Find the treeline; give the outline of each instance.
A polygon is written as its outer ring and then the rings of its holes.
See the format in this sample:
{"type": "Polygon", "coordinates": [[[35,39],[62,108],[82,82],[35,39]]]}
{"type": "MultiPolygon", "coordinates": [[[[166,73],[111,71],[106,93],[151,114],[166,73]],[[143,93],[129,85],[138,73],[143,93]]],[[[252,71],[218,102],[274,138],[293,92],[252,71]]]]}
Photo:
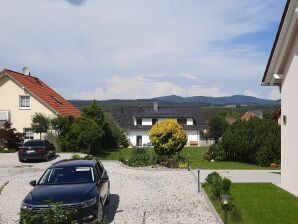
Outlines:
{"type": "Polygon", "coordinates": [[[264,116],[264,119],[254,118],[247,121],[243,121],[239,120],[235,123],[229,126],[226,126],[225,130],[222,136],[215,145],[211,146],[208,152],[206,153],[205,158],[209,160],[217,160],[236,161],[256,164],[262,166],[268,166],[272,164],[280,164],[281,149],[280,126],[276,123],[271,116],[264,116]]]}
{"type": "Polygon", "coordinates": [[[94,101],[92,104],[84,108],[80,117],[76,119],[72,117],[62,117],[48,118],[41,114],[36,114],[32,120],[32,128],[35,133],[52,132],[57,135],[57,142],[61,150],[64,151],[80,152],[92,154],[96,154],[105,149],[109,148],[128,147],[128,141],[124,131],[107,115],[103,111],[94,101]]]}

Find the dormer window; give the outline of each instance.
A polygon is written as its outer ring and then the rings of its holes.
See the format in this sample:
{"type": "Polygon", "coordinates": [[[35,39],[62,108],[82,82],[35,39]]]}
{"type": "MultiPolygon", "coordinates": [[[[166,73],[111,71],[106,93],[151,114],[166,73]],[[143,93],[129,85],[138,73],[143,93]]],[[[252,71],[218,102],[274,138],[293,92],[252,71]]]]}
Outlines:
{"type": "Polygon", "coordinates": [[[137,126],[141,126],[142,124],[142,119],[141,118],[137,118],[136,121],[137,126]]]}
{"type": "Polygon", "coordinates": [[[19,96],[19,103],[20,109],[31,109],[30,98],[30,96],[28,95],[23,95],[19,96]]]}

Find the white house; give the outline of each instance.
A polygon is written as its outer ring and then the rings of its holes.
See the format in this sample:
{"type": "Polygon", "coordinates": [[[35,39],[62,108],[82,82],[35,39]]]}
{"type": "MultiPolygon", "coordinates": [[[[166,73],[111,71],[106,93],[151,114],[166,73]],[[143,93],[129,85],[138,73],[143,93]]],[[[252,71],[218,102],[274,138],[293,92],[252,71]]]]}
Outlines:
{"type": "Polygon", "coordinates": [[[24,134],[24,138],[27,139],[39,138],[39,135],[32,132],[31,128],[32,116],[36,113],[41,113],[47,116],[51,117],[59,115],[62,116],[71,116],[78,117],[81,113],[79,109],[78,109],[43,82],[38,78],[30,75],[27,69],[24,69],[24,73],[20,73],[6,69],[5,69],[0,72],[0,124],[6,121],[11,122],[13,127],[19,132],[24,134]]]}
{"type": "Polygon", "coordinates": [[[153,106],[130,106],[122,107],[118,113],[114,113],[113,116],[118,125],[127,131],[127,136],[131,145],[134,146],[145,146],[150,144],[149,135],[149,131],[154,124],[159,121],[167,119],[173,119],[182,125],[188,137],[188,145],[198,146],[205,142],[201,137],[201,131],[206,128],[207,123],[199,107],[195,106],[186,106],[182,105],[168,106],[159,106],[156,101],[153,106]]]}
{"type": "Polygon", "coordinates": [[[281,183],[282,187],[297,196],[298,196],[298,127],[298,90],[297,86],[298,82],[298,0],[288,0],[284,12],[268,62],[261,85],[278,86],[281,92],[281,183]]]}

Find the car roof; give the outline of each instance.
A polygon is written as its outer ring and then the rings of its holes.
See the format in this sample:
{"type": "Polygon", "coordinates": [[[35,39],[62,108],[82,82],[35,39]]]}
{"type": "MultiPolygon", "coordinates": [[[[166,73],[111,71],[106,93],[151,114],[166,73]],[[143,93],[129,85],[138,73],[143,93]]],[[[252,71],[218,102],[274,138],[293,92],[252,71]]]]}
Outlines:
{"type": "Polygon", "coordinates": [[[62,160],[55,163],[51,166],[49,167],[52,168],[61,167],[65,167],[82,166],[91,166],[95,165],[97,161],[95,160],[85,160],[79,159],[81,160],[62,160]]]}

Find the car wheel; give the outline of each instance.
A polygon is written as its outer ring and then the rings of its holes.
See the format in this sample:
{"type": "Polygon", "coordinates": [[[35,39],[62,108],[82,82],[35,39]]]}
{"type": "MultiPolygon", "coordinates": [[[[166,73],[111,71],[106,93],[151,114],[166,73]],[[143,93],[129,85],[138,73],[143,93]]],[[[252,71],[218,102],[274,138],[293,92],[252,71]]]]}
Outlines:
{"type": "Polygon", "coordinates": [[[97,220],[98,222],[102,222],[103,218],[103,206],[101,201],[99,201],[98,205],[98,209],[97,220]]]}
{"type": "Polygon", "coordinates": [[[19,158],[19,162],[24,162],[24,159],[19,158]]]}

